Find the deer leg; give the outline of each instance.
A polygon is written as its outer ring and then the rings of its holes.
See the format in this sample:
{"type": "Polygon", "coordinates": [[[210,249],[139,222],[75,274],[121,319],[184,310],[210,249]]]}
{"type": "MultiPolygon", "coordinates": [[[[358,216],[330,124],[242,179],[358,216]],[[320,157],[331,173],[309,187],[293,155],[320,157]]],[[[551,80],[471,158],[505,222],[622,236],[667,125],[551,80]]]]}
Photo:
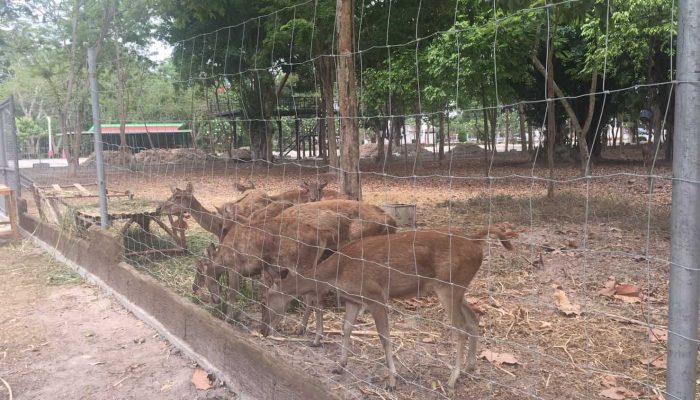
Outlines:
{"type": "Polygon", "coordinates": [[[396,369],[394,363],[388,316],[385,305],[373,302],[367,306],[369,310],[372,314],[375,321],[375,325],[384,349],[387,364],[389,371],[389,377],[388,390],[394,390],[396,386],[396,369]]]}
{"type": "Polygon", "coordinates": [[[311,345],[312,347],[316,347],[320,346],[323,335],[323,311],[317,304],[316,313],[316,331],[314,340],[311,345]]]}
{"type": "Polygon", "coordinates": [[[453,389],[461,373],[461,366],[464,355],[464,349],[467,339],[467,333],[469,330],[468,324],[465,320],[465,314],[462,307],[463,302],[464,290],[453,286],[446,286],[435,290],[445,310],[445,312],[449,318],[455,335],[455,363],[448,382],[448,388],[453,389]]]}
{"type": "Polygon", "coordinates": [[[224,288],[223,292],[224,292],[226,300],[226,314],[228,319],[235,320],[236,316],[236,312],[234,308],[235,301],[236,295],[240,290],[240,278],[239,273],[232,268],[228,269],[228,286],[224,288]]]}
{"type": "Polygon", "coordinates": [[[343,373],[348,359],[348,353],[350,345],[350,338],[355,321],[361,309],[361,305],[353,302],[346,302],[346,311],[344,320],[343,335],[341,351],[341,357],[339,362],[339,366],[334,369],[333,373],[339,374],[343,373]]]}
{"type": "Polygon", "coordinates": [[[466,371],[472,371],[475,369],[477,344],[478,340],[478,324],[479,318],[469,306],[465,304],[462,304],[462,310],[464,314],[466,323],[466,330],[469,335],[466,371]]]}
{"type": "Polygon", "coordinates": [[[313,310],[311,306],[312,298],[311,296],[305,296],[303,301],[305,309],[300,322],[300,326],[297,329],[296,333],[301,336],[305,334],[308,323],[311,313],[313,310]]]}

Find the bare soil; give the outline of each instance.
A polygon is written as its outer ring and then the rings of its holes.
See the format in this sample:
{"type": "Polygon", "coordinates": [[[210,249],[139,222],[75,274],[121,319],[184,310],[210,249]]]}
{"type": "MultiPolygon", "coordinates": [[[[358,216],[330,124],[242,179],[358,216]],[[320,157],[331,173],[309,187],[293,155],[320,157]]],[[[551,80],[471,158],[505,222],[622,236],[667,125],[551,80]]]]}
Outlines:
{"type": "MultiPolygon", "coordinates": [[[[379,166],[363,160],[363,196],[368,203],[416,203],[418,228],[458,227],[467,231],[501,222],[511,222],[519,234],[514,252],[507,252],[495,243],[486,246],[486,259],[468,291],[468,302],[485,313],[481,319],[483,334],[478,349],[514,355],[518,363],[497,365],[480,358],[475,373],[463,375],[452,393],[445,386],[454,353],[449,329],[442,308],[434,297],[391,302],[391,323],[399,380],[397,392],[384,391],[386,372],[384,356],[370,315],[361,316],[357,329],[369,332],[353,337],[353,353],[344,375],[331,374],[340,353],[341,309],[326,314],[325,329],[330,332],[319,349],[306,346],[312,336],[298,337],[293,334],[298,315],[289,315],[279,337],[259,338],[260,343],[337,389],[345,398],[566,399],[602,399],[601,391],[618,386],[637,393],[628,398],[658,399],[663,390],[665,369],[663,362],[666,353],[663,330],[667,323],[671,188],[671,172],[668,164],[656,164],[652,186],[648,180],[649,167],[627,162],[603,162],[593,167],[593,176],[581,179],[577,165],[566,165],[555,168],[556,194],[551,200],[546,197],[548,171],[542,166],[505,155],[486,168],[480,161],[421,161],[418,165],[403,160],[379,166]],[[610,280],[639,287],[641,293],[636,303],[598,293],[610,280]],[[580,306],[580,314],[564,315],[552,295],[561,289],[573,304],[580,306]]],[[[169,196],[171,187],[193,182],[197,198],[208,208],[240,197],[233,186],[237,179],[250,179],[262,190],[277,192],[295,187],[301,178],[329,178],[326,166],[307,161],[279,166],[261,163],[204,163],[169,166],[136,172],[112,171],[107,179],[111,188],[133,191],[139,198],[162,201],[169,196]]],[[[212,238],[190,220],[190,255],[129,261],[182,295],[192,298],[193,261],[212,238]]],[[[255,337],[260,311],[254,294],[248,293],[249,301],[242,304],[243,316],[237,323],[255,337]]],[[[193,299],[220,316],[205,299],[193,299]]],[[[53,174],[52,180],[65,179],[53,174]]]]}
{"type": "MultiPolygon", "coordinates": [[[[198,391],[191,381],[196,363],[184,356],[157,333],[95,287],[84,283],[80,277],[27,242],[3,241],[0,247],[0,376],[10,385],[14,399],[230,399],[237,397],[221,386],[205,391],[198,391]]],[[[0,382],[0,399],[9,399],[7,388],[0,382]]]]}

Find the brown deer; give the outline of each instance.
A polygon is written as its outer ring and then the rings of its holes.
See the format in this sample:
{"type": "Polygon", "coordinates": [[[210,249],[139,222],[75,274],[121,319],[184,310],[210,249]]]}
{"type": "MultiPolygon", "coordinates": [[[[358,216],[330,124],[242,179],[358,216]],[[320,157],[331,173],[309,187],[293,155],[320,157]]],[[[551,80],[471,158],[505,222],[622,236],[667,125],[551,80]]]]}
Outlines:
{"type": "MultiPolygon", "coordinates": [[[[293,229],[298,223],[305,224],[315,221],[317,228],[322,222],[328,231],[323,234],[330,234],[330,230],[334,230],[336,237],[335,241],[330,243],[323,255],[328,255],[339,246],[355,239],[381,234],[394,233],[396,229],[396,224],[393,218],[385,213],[381,208],[365,203],[349,200],[332,200],[311,203],[297,204],[278,202],[272,203],[252,215],[249,222],[239,215],[236,225],[232,224],[227,231],[242,230],[232,236],[223,239],[222,244],[228,242],[229,246],[236,241],[244,240],[246,234],[260,232],[260,226],[268,227],[278,227],[283,222],[288,225],[284,229],[293,229]],[[254,224],[254,227],[245,227],[249,224],[254,224]]],[[[232,259],[223,259],[217,262],[217,267],[200,268],[210,274],[219,271],[224,267],[220,265],[234,265],[232,259]]],[[[299,335],[304,333],[310,316],[311,308],[307,307],[298,330],[299,335]]],[[[220,302],[219,292],[214,293],[210,290],[214,304],[220,302]]],[[[239,280],[229,280],[229,285],[232,289],[237,290],[239,280]]],[[[218,276],[208,275],[208,282],[218,282],[218,276]]],[[[259,267],[253,270],[255,274],[259,274],[259,267]]],[[[320,338],[316,338],[315,344],[320,344],[320,338]]],[[[310,230],[312,235],[316,230],[310,230]]],[[[249,248],[241,251],[251,251],[249,248]]]]}
{"type": "Polygon", "coordinates": [[[256,189],[255,185],[252,181],[248,180],[248,184],[243,184],[239,179],[239,181],[235,183],[235,187],[239,192],[244,193],[249,190],[256,189]]]}
{"type": "Polygon", "coordinates": [[[292,296],[310,297],[317,305],[325,294],[335,291],[340,299],[345,302],[346,312],[344,322],[341,356],[338,367],[333,371],[340,374],[347,366],[350,338],[356,318],[362,309],[367,308],[372,315],[384,349],[388,368],[390,372],[388,386],[392,390],[396,384],[396,371],[393,359],[389,328],[387,301],[393,298],[414,298],[433,292],[437,295],[457,335],[456,346],[456,360],[448,382],[448,387],[453,388],[460,374],[464,348],[468,337],[468,354],[467,371],[475,368],[478,327],[478,317],[464,302],[464,292],[482,264],[483,254],[481,243],[477,241],[489,233],[495,234],[506,249],[512,249],[509,238],[514,236],[505,233],[496,227],[468,237],[463,237],[436,231],[407,231],[386,236],[377,236],[351,242],[312,269],[299,269],[295,272],[289,270],[289,276],[275,283],[267,292],[266,305],[263,309],[263,334],[269,333],[269,326],[274,328],[283,315],[292,296]]]}
{"type": "MultiPolygon", "coordinates": [[[[303,181],[302,185],[309,187],[309,202],[305,202],[298,204],[290,201],[280,200],[272,202],[265,207],[251,214],[250,220],[257,221],[275,217],[287,209],[298,205],[311,203],[320,201],[325,202],[334,199],[343,199],[349,196],[342,195],[334,191],[323,191],[324,184],[309,184],[303,181]]],[[[373,206],[370,206],[365,209],[365,214],[372,216],[378,215],[375,210],[380,209],[373,206]]],[[[321,206],[316,206],[321,208],[326,207],[330,210],[334,211],[338,208],[337,204],[332,206],[330,203],[325,203],[321,206]]],[[[357,216],[359,211],[355,210],[346,215],[351,219],[350,214],[357,216]]],[[[348,206],[341,205],[342,208],[348,206]]]]}
{"type": "Polygon", "coordinates": [[[322,200],[322,201],[293,206],[283,211],[280,215],[293,215],[299,209],[317,209],[330,211],[347,220],[350,224],[350,240],[358,239],[367,236],[373,236],[396,232],[397,225],[395,219],[379,207],[366,203],[353,200],[322,200]]]}
{"type": "Polygon", "coordinates": [[[156,210],[157,213],[168,214],[180,214],[189,213],[203,229],[214,234],[220,239],[225,235],[226,231],[224,224],[224,220],[216,213],[205,208],[194,196],[193,184],[188,182],[185,189],[173,188],[171,197],[164,201],[156,210]]]}
{"type": "Polygon", "coordinates": [[[312,183],[302,180],[299,189],[294,189],[275,195],[269,195],[259,190],[254,190],[248,193],[236,202],[227,203],[217,209],[219,214],[223,216],[225,229],[230,229],[231,225],[240,220],[240,216],[253,220],[260,220],[274,217],[286,209],[296,204],[300,204],[319,201],[327,195],[336,198],[343,196],[334,191],[323,191],[328,182],[323,181],[312,183]]]}
{"type": "MultiPolygon", "coordinates": [[[[226,268],[228,272],[228,285],[227,295],[229,316],[233,315],[233,298],[228,291],[239,289],[240,277],[250,277],[259,275],[264,272],[268,277],[276,278],[290,269],[294,270],[299,266],[314,267],[326,249],[336,250],[339,244],[349,238],[349,223],[332,212],[314,209],[308,209],[300,212],[292,218],[280,216],[270,220],[237,225],[226,234],[214,258],[214,265],[226,268]]],[[[218,294],[212,293],[212,301],[217,304],[221,300],[218,294]]]]}

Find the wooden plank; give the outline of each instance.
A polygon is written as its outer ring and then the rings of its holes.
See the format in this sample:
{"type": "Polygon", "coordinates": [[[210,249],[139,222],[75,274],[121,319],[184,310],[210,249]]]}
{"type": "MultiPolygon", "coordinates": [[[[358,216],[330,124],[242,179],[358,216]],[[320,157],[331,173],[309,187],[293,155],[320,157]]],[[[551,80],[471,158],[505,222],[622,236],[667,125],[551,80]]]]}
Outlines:
{"type": "Polygon", "coordinates": [[[92,196],[92,194],[80,184],[78,183],[74,183],[73,186],[79,190],[84,196],[92,196]]]}
{"type": "Polygon", "coordinates": [[[57,184],[52,184],[52,188],[60,194],[63,192],[62,188],[57,184]]]}

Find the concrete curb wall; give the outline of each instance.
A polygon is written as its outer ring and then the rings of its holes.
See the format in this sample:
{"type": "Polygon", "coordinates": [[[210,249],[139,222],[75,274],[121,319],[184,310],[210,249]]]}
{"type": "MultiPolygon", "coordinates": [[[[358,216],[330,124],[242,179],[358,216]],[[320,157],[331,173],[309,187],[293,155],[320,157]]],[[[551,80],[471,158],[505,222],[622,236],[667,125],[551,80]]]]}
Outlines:
{"type": "Polygon", "coordinates": [[[116,299],[139,318],[150,325],[177,347],[204,367],[224,380],[229,387],[243,399],[338,399],[319,380],[290,365],[249,339],[249,334],[211,316],[207,311],[172,292],[151,277],[139,272],[133,267],[123,261],[122,247],[118,238],[114,234],[97,229],[91,229],[87,239],[76,238],[61,231],[56,227],[39,221],[23,213],[20,217],[20,225],[27,235],[56,258],[74,269],[89,281],[98,285],[104,290],[114,295],[116,299]]]}

